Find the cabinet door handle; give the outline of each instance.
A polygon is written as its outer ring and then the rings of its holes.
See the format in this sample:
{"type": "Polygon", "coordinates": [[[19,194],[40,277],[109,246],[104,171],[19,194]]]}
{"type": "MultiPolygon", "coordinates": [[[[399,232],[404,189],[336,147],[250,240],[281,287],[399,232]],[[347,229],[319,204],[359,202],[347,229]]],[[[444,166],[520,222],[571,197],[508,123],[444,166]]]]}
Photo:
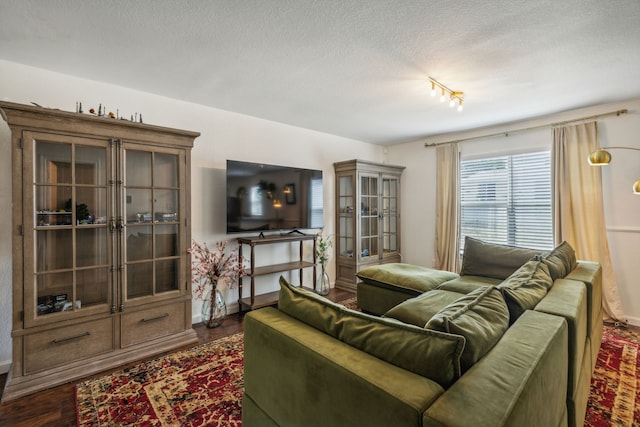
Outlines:
{"type": "Polygon", "coordinates": [[[59,344],[68,341],[84,337],[90,335],[90,332],[85,332],[83,333],[63,338],[55,339],[51,342],[54,344],[59,344]]]}
{"type": "Polygon", "coordinates": [[[147,322],[161,319],[169,316],[169,313],[165,313],[154,317],[149,318],[145,318],[141,319],[141,322],[147,322]]]}

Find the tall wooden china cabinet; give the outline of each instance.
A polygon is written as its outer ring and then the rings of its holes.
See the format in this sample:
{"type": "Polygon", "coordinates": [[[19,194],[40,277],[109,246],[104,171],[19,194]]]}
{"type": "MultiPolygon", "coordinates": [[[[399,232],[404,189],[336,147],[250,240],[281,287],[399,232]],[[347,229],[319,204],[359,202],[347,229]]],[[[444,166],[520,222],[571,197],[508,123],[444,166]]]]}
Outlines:
{"type": "Polygon", "coordinates": [[[0,102],[2,117],[10,126],[13,167],[13,262],[12,365],[3,396],[5,401],[147,356],[196,342],[196,335],[191,326],[190,241],[190,152],[198,133],[30,106],[0,102]]]}
{"type": "Polygon", "coordinates": [[[404,167],[357,160],[334,163],[336,192],[336,227],[335,246],[337,258],[336,265],[336,286],[350,290],[356,290],[356,273],[367,266],[401,261],[400,246],[400,180],[404,167]]]}

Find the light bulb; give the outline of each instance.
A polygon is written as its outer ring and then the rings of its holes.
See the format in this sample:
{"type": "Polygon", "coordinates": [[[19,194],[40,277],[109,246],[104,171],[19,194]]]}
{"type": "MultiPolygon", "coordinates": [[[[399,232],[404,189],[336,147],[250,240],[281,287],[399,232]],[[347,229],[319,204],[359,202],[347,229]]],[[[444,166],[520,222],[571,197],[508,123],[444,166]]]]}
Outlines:
{"type": "Polygon", "coordinates": [[[437,93],[436,90],[435,83],[433,82],[431,82],[432,88],[431,93],[430,93],[432,97],[435,97],[437,93]]]}
{"type": "Polygon", "coordinates": [[[450,103],[449,101],[449,105],[452,109],[455,106],[455,102],[454,98],[451,98],[450,103]]]}
{"type": "Polygon", "coordinates": [[[462,101],[461,100],[457,108],[457,111],[461,112],[462,111],[463,111],[462,101]]]}
{"type": "Polygon", "coordinates": [[[440,100],[440,102],[444,102],[446,100],[445,93],[444,89],[442,89],[440,100]]]}

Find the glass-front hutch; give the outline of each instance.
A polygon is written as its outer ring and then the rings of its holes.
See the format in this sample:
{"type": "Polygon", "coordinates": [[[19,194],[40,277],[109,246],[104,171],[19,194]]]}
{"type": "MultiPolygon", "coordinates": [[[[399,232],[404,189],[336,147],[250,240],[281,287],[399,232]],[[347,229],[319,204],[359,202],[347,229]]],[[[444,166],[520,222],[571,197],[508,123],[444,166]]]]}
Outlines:
{"type": "Polygon", "coordinates": [[[191,327],[190,246],[190,225],[187,217],[189,200],[190,152],[197,133],[146,125],[119,120],[8,103],[0,103],[11,129],[13,149],[13,222],[18,232],[13,239],[14,273],[13,358],[12,375],[6,386],[3,401],[35,391],[40,383],[49,386],[148,355],[196,341],[191,327]]]}
{"type": "Polygon", "coordinates": [[[355,291],[356,279],[355,274],[362,268],[372,265],[391,262],[400,262],[400,180],[404,167],[357,160],[334,163],[336,183],[336,232],[335,236],[336,264],[336,286],[355,291]]]}

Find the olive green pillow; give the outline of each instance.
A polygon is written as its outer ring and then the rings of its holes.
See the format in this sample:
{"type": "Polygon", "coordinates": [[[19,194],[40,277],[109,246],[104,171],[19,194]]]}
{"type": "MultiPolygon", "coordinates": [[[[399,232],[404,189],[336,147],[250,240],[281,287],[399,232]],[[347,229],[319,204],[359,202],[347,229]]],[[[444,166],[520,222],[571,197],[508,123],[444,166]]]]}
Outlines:
{"type": "Polygon", "coordinates": [[[460,293],[436,289],[407,300],[397,305],[386,312],[384,316],[417,326],[422,327],[437,313],[443,308],[449,304],[459,299],[462,295],[460,293]]]}
{"type": "Polygon", "coordinates": [[[543,259],[544,263],[548,266],[549,272],[553,281],[559,278],[564,278],[577,266],[577,262],[575,252],[571,245],[565,241],[563,242],[547,254],[544,255],[543,259]]]}
{"type": "Polygon", "coordinates": [[[467,236],[466,237],[460,276],[471,275],[489,277],[504,280],[530,259],[535,256],[542,253],[536,250],[512,246],[496,244],[487,242],[467,236]]]}
{"type": "Polygon", "coordinates": [[[499,290],[494,285],[477,289],[448,305],[430,319],[424,328],[465,336],[466,342],[461,361],[462,372],[466,371],[489,351],[500,339],[509,327],[509,312],[506,304],[499,290]]]}
{"type": "Polygon", "coordinates": [[[464,347],[465,337],[429,330],[406,324],[393,319],[384,319],[351,310],[304,289],[291,285],[281,276],[278,308],[285,313],[349,345],[394,365],[430,379],[447,388],[461,376],[460,359],[464,347]]]}
{"type": "Polygon", "coordinates": [[[441,283],[458,277],[458,274],[447,271],[433,269],[409,264],[399,263],[389,263],[378,265],[365,268],[359,271],[355,274],[359,279],[366,283],[383,287],[402,288],[423,292],[433,289],[441,283]]]}
{"type": "Polygon", "coordinates": [[[513,324],[517,319],[521,315],[528,309],[533,309],[546,295],[553,283],[547,266],[540,257],[536,257],[528,262],[497,286],[502,293],[509,309],[510,317],[510,323],[513,324]]]}

